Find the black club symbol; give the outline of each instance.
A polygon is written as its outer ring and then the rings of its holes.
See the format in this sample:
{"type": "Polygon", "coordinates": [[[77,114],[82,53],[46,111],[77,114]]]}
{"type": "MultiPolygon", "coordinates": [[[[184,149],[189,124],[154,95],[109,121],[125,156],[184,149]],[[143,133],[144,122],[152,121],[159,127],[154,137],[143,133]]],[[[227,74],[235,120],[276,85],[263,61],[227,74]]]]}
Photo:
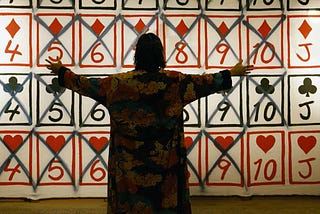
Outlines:
{"type": "Polygon", "coordinates": [[[270,83],[268,79],[267,78],[263,78],[260,82],[260,86],[259,84],[256,88],[256,92],[259,94],[273,94],[275,90],[274,86],[269,84],[270,83]]]}
{"type": "Polygon", "coordinates": [[[49,93],[57,94],[55,93],[62,94],[65,90],[65,88],[60,86],[58,82],[58,78],[53,78],[52,80],[52,84],[47,85],[46,87],[46,91],[49,93]]]}
{"type": "Polygon", "coordinates": [[[315,92],[316,94],[317,88],[315,85],[312,85],[312,80],[309,78],[305,78],[302,85],[300,86],[299,86],[298,90],[300,94],[306,94],[306,97],[310,97],[310,93],[314,94],[315,92]]]}
{"type": "Polygon", "coordinates": [[[8,83],[4,85],[4,91],[7,92],[12,93],[16,92],[18,93],[22,91],[23,90],[23,86],[19,83],[18,82],[17,78],[15,77],[10,77],[8,83]]]}

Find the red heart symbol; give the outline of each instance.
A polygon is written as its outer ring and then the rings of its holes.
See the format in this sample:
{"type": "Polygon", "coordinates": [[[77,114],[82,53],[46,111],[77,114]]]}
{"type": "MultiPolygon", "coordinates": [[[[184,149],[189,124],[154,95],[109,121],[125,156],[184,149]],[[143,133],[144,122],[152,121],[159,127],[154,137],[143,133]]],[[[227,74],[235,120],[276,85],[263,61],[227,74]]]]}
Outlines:
{"type": "Polygon", "coordinates": [[[316,138],[313,136],[306,137],[302,136],[301,135],[298,139],[298,144],[299,146],[304,152],[306,154],[310,152],[310,150],[312,150],[316,144],[316,138]]]}
{"type": "Polygon", "coordinates": [[[54,136],[49,136],[46,138],[46,142],[49,147],[54,151],[57,153],[58,152],[59,152],[65,143],[65,139],[64,136],[60,135],[56,137],[54,136]]]}
{"type": "Polygon", "coordinates": [[[21,135],[16,135],[13,137],[10,135],[5,135],[3,139],[3,140],[13,153],[22,143],[23,141],[23,139],[21,135]]]}
{"type": "Polygon", "coordinates": [[[275,139],[274,136],[270,135],[266,137],[261,135],[259,135],[256,140],[257,145],[266,153],[273,147],[275,143],[275,139]]]}
{"type": "Polygon", "coordinates": [[[226,150],[234,141],[233,137],[229,136],[225,137],[219,136],[215,138],[215,141],[219,143],[224,150],[226,150]]]}
{"type": "Polygon", "coordinates": [[[189,137],[185,137],[185,142],[187,150],[191,145],[192,145],[193,141],[192,137],[188,136],[189,137]]]}
{"type": "Polygon", "coordinates": [[[105,137],[98,138],[96,137],[91,137],[89,140],[89,141],[93,147],[97,152],[100,152],[104,146],[108,143],[108,139],[105,137]]]}

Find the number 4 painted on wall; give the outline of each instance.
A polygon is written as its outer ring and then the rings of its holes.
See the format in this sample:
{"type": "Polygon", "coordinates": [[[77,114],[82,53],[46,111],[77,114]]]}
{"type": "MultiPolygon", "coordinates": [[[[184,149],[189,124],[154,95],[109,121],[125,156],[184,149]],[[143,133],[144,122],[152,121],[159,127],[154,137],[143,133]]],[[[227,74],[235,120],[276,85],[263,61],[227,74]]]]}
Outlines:
{"type": "Polygon", "coordinates": [[[19,44],[16,45],[14,49],[10,49],[10,48],[12,44],[12,40],[8,40],[10,41],[8,42],[5,50],[5,53],[10,54],[11,54],[10,61],[11,62],[13,61],[16,54],[18,55],[22,55],[22,54],[19,50],[18,52],[19,46],[19,44]]]}

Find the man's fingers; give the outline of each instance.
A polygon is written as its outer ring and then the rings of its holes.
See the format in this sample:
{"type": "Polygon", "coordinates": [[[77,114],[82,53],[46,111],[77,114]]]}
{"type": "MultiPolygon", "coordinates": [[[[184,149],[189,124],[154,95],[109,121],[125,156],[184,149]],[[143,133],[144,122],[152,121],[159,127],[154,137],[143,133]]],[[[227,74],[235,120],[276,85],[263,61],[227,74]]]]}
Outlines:
{"type": "Polygon", "coordinates": [[[247,68],[247,70],[253,70],[254,66],[252,65],[248,65],[247,68]]]}
{"type": "Polygon", "coordinates": [[[250,65],[249,70],[253,70],[254,68],[254,66],[252,65],[250,65]]]}

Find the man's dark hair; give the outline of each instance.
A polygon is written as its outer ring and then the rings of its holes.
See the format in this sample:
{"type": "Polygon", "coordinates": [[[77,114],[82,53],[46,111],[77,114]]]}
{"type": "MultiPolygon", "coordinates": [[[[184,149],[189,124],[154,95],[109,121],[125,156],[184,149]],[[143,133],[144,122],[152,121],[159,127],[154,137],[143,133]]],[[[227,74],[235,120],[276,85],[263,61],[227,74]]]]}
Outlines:
{"type": "Polygon", "coordinates": [[[146,33],[148,34],[143,34],[139,39],[136,45],[136,49],[134,59],[135,66],[135,70],[157,71],[162,68],[162,69],[165,68],[165,62],[163,52],[163,47],[161,41],[158,36],[152,33],[146,33]]]}

